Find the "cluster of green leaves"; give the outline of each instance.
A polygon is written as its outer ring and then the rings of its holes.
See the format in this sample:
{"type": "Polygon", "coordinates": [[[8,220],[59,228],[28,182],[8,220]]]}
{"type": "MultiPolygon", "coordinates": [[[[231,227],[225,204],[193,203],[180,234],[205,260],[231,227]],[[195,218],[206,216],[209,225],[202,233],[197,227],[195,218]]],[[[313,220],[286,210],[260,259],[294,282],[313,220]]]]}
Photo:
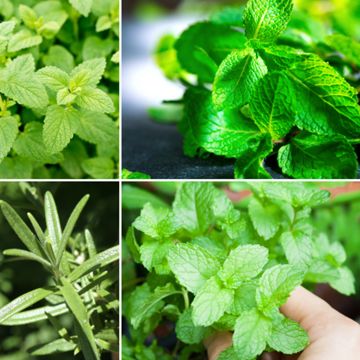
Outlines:
{"type": "Polygon", "coordinates": [[[0,8],[0,178],[111,178],[118,177],[119,143],[118,119],[119,45],[119,0],[109,0],[98,2],[86,0],[5,1],[0,8]]]}
{"type": "Polygon", "coordinates": [[[236,159],[234,174],[236,178],[269,178],[270,174],[264,166],[264,161],[275,170],[288,177],[299,178],[356,178],[358,165],[355,147],[360,141],[360,108],[358,104],[357,90],[353,87],[359,85],[355,75],[360,69],[359,56],[360,44],[353,39],[342,34],[321,37],[320,27],[309,19],[297,15],[290,24],[293,6],[292,0],[249,0],[245,8],[228,9],[214,16],[208,21],[196,23],[183,32],[178,39],[167,35],[161,40],[156,52],[157,62],[168,78],[180,81],[188,87],[182,100],[184,112],[179,128],[184,137],[184,153],[189,156],[213,154],[236,159]]]}
{"type": "Polygon", "coordinates": [[[118,351],[117,321],[119,302],[112,289],[118,281],[118,267],[112,265],[119,260],[119,252],[118,245],[98,253],[91,233],[87,230],[83,233],[72,235],[74,229],[81,213],[89,198],[88,194],[82,198],[72,212],[64,228],[61,225],[55,201],[51,193],[47,192],[45,196],[44,207],[46,226],[45,231],[32,214],[28,212],[28,218],[33,227],[33,232],[11,206],[1,199],[0,207],[5,218],[27,249],[7,249],[2,253],[6,256],[11,256],[15,260],[24,260],[37,262],[43,266],[44,270],[50,273],[53,281],[50,285],[34,289],[16,298],[0,308],[0,326],[15,326],[31,324],[45,320],[49,321],[57,332],[59,338],[49,343],[43,344],[30,351],[33,356],[48,355],[61,352],[67,352],[82,353],[86,359],[100,359],[101,351],[118,351]],[[60,323],[59,316],[69,313],[73,319],[73,329],[68,329],[60,323]],[[40,302],[46,302],[42,306],[29,309],[40,302]]]}
{"type": "MultiPolygon", "coordinates": [[[[150,337],[158,326],[169,320],[175,323],[176,337],[182,344],[176,348],[180,359],[190,359],[192,353],[202,351],[201,343],[208,336],[217,331],[233,331],[233,346],[224,352],[219,359],[254,360],[266,350],[274,350],[286,354],[298,353],[308,345],[308,336],[299,324],[285,317],[279,310],[293,290],[301,284],[329,283],[333,288],[346,295],[354,294],[354,279],[350,270],[345,266],[346,254],[340,242],[329,242],[326,234],[318,232],[311,222],[311,208],[326,203],[330,197],[327,191],[309,188],[304,183],[251,183],[253,195],[247,205],[241,210],[237,209],[224,192],[210,183],[188,183],[179,185],[171,207],[161,199],[152,194],[146,197],[148,201],[127,231],[124,252],[128,266],[129,257],[149,271],[144,277],[132,280],[133,284],[143,282],[124,297],[124,311],[130,330],[130,339],[124,339],[123,359],[156,359],[144,354],[153,350],[144,346],[144,340],[150,337]]],[[[145,191],[126,184],[123,192],[127,208],[134,209],[145,196],[140,193],[145,191]]],[[[124,281],[125,289],[129,284],[130,274],[124,281]]],[[[154,354],[160,351],[153,342],[154,354]]]]}

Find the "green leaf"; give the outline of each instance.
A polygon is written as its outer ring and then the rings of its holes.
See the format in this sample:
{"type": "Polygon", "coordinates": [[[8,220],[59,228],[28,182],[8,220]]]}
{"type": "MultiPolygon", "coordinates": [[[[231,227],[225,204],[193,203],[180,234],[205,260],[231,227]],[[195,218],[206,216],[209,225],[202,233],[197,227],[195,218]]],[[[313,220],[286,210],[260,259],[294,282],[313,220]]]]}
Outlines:
{"type": "Polygon", "coordinates": [[[206,281],[205,285],[201,287],[199,291],[198,291],[192,304],[192,318],[195,326],[210,326],[219,319],[229,308],[233,301],[234,291],[226,288],[222,288],[220,281],[215,278],[217,277],[213,277],[206,281]]]}
{"type": "Polygon", "coordinates": [[[146,190],[142,188],[137,187],[136,185],[124,184],[122,187],[122,204],[123,208],[130,210],[138,209],[142,209],[146,203],[150,203],[154,207],[160,207],[167,208],[170,206],[159,197],[151,192],[146,190]]]}
{"type": "Polygon", "coordinates": [[[115,111],[114,105],[111,98],[102,90],[90,87],[83,87],[80,93],[76,96],[75,103],[80,107],[92,111],[102,113],[111,113],[115,111]]]}
{"type": "Polygon", "coordinates": [[[211,224],[213,219],[213,215],[212,208],[213,200],[216,194],[216,190],[212,183],[186,182],[179,186],[173,205],[173,209],[176,220],[182,228],[187,230],[192,233],[197,234],[201,234],[206,231],[211,224]]]}
{"type": "Polygon", "coordinates": [[[201,22],[192,26],[182,33],[175,45],[178,59],[183,69],[191,73],[198,75],[199,79],[204,82],[212,82],[219,65],[228,54],[234,49],[243,49],[245,42],[245,36],[239,32],[234,30],[227,26],[208,22],[201,22]]]}
{"type": "Polygon", "coordinates": [[[20,104],[32,108],[43,108],[47,106],[49,100],[47,95],[46,90],[39,80],[36,77],[34,73],[35,65],[34,59],[32,55],[23,55],[16,58],[3,69],[0,70],[0,91],[20,104]]]}
{"type": "Polygon", "coordinates": [[[43,253],[38,241],[34,234],[25,223],[13,208],[9,204],[4,201],[0,201],[0,206],[4,216],[9,224],[12,228],[19,238],[30,251],[38,256],[42,257],[43,253]]]}
{"type": "Polygon", "coordinates": [[[68,108],[56,105],[51,105],[47,110],[45,120],[44,122],[43,135],[44,144],[50,153],[53,154],[62,150],[67,146],[72,138],[77,127],[77,119],[78,111],[70,107],[68,108]]]}
{"type": "Polygon", "coordinates": [[[119,249],[118,245],[108,249],[98,254],[94,257],[85,261],[78,267],[73,271],[71,273],[68,278],[70,281],[74,281],[80,278],[89,273],[106,266],[114,262],[118,261],[119,257],[119,249]]]}
{"type": "Polygon", "coordinates": [[[292,0],[249,0],[244,12],[244,21],[247,37],[250,39],[257,39],[266,42],[274,42],[286,28],[290,19],[293,7],[292,0]]]}
{"type": "Polygon", "coordinates": [[[233,338],[233,346],[238,357],[243,360],[250,360],[255,358],[263,352],[266,347],[266,343],[271,331],[271,321],[258,312],[256,308],[242,313],[238,319],[235,326],[233,338]]]}
{"type": "Polygon", "coordinates": [[[25,24],[28,28],[34,29],[35,27],[35,23],[38,19],[38,17],[35,11],[31,8],[25,5],[21,4],[19,6],[18,12],[19,10],[19,15],[21,19],[25,24]]]}
{"type": "Polygon", "coordinates": [[[14,53],[24,49],[30,48],[41,44],[43,40],[42,36],[38,35],[37,35],[33,32],[26,29],[20,31],[13,36],[11,38],[8,44],[8,51],[14,53]]]}
{"type": "Polygon", "coordinates": [[[286,72],[292,82],[293,86],[293,96],[298,100],[294,103],[296,106],[295,110],[297,114],[295,122],[298,127],[314,133],[325,135],[336,135],[341,134],[353,138],[359,137],[360,133],[360,109],[357,98],[357,91],[349,85],[339,73],[316,55],[311,55],[302,62],[298,62],[286,72]]]}
{"type": "Polygon", "coordinates": [[[269,313],[272,309],[277,308],[284,304],[292,291],[303,282],[304,275],[304,271],[302,267],[291,265],[277,265],[264,272],[260,279],[259,286],[257,290],[256,298],[259,309],[265,313],[269,313]]]}
{"type": "Polygon", "coordinates": [[[224,156],[230,158],[238,158],[242,156],[246,157],[251,153],[258,153],[259,149],[269,136],[265,134],[262,134],[252,121],[241,114],[239,111],[226,109],[223,111],[216,111],[209,91],[199,88],[190,88],[186,93],[184,97],[185,104],[183,125],[186,132],[185,137],[192,140],[198,147],[220,156],[224,156]]]}
{"type": "Polygon", "coordinates": [[[17,120],[13,117],[5,117],[0,119],[0,163],[7,155],[10,151],[14,143],[18,133],[18,124],[17,120]]]}
{"type": "Polygon", "coordinates": [[[290,144],[284,146],[279,150],[278,157],[278,163],[284,173],[295,178],[328,179],[348,179],[355,178],[358,166],[355,152],[353,148],[345,138],[341,135],[321,136],[313,134],[302,133],[291,140],[290,144]]]}
{"type": "Polygon", "coordinates": [[[290,264],[308,265],[311,262],[313,254],[313,247],[311,235],[313,235],[300,226],[295,225],[293,230],[285,232],[281,235],[280,241],[285,253],[287,259],[290,264]]]}
{"type": "Polygon", "coordinates": [[[353,274],[350,269],[346,267],[343,267],[338,269],[339,273],[339,278],[335,280],[330,281],[330,286],[342,294],[349,296],[354,294],[356,293],[355,286],[355,279],[353,274]]]}
{"type": "Polygon", "coordinates": [[[176,331],[177,338],[186,344],[194,344],[201,343],[206,335],[206,328],[199,326],[195,326],[192,319],[192,311],[189,307],[181,314],[176,324],[175,332],[176,331]]]}
{"type": "Polygon", "coordinates": [[[15,299],[0,309],[0,324],[5,321],[9,318],[23,310],[29,307],[42,300],[56,291],[52,288],[38,288],[20,296],[15,299]]]}
{"type": "Polygon", "coordinates": [[[152,294],[148,297],[142,302],[141,306],[136,309],[136,313],[131,319],[131,323],[136,330],[140,326],[144,319],[146,319],[156,306],[160,302],[167,297],[178,294],[181,294],[181,291],[175,290],[172,284],[168,284],[163,287],[157,287],[152,294]]]}
{"type": "Polygon", "coordinates": [[[3,251],[3,254],[7,256],[11,256],[20,258],[22,258],[18,260],[30,260],[38,262],[45,266],[47,269],[51,269],[51,264],[46,260],[39,256],[28,251],[23,250],[19,249],[8,249],[3,251]]]}
{"type": "Polygon", "coordinates": [[[43,133],[43,127],[41,123],[34,121],[26,124],[23,132],[19,134],[19,135],[14,144],[14,149],[17,154],[25,158],[37,163],[44,164],[56,164],[60,162],[64,157],[59,153],[51,154],[47,149],[44,144],[42,135],[43,133]]]}
{"type": "Polygon", "coordinates": [[[229,312],[234,315],[240,315],[244,312],[256,307],[257,306],[256,301],[256,297],[257,281],[250,281],[252,282],[243,283],[239,288],[235,290],[234,295],[234,301],[229,312]]]}
{"type": "Polygon", "coordinates": [[[187,243],[185,244],[178,244],[169,251],[168,258],[168,262],[170,267],[180,284],[186,287],[191,292],[196,293],[205,285],[206,281],[216,274],[220,268],[220,264],[216,258],[209,252],[203,248],[193,244],[187,243]]]}
{"type": "Polygon", "coordinates": [[[98,58],[96,59],[88,60],[79,65],[71,72],[70,76],[71,80],[70,84],[74,87],[78,88],[88,86],[95,87],[100,81],[102,77],[105,70],[106,64],[106,60],[103,58],[98,58]]]}
{"type": "Polygon", "coordinates": [[[104,114],[98,113],[91,111],[86,111],[82,110],[79,115],[78,120],[78,126],[76,130],[76,134],[82,139],[93,144],[110,144],[114,143],[118,141],[117,136],[118,132],[118,128],[115,122],[108,116],[104,114]]]}
{"type": "Polygon", "coordinates": [[[85,172],[93,178],[98,179],[113,179],[115,174],[114,163],[112,159],[104,157],[94,157],[96,158],[87,159],[82,163],[82,167],[85,172]]]}
{"type": "Polygon", "coordinates": [[[60,291],[64,298],[66,303],[77,322],[77,326],[76,327],[77,331],[78,339],[80,343],[80,347],[83,353],[85,358],[91,360],[99,360],[100,356],[96,345],[95,338],[92,330],[88,313],[86,308],[79,294],[68,280],[64,278],[61,279],[62,285],[60,287],[60,291]]]}
{"type": "Polygon", "coordinates": [[[151,237],[156,238],[167,238],[176,232],[176,229],[172,212],[168,208],[156,207],[158,208],[153,207],[151,203],[147,203],[143,208],[139,217],[133,222],[133,226],[138,230],[141,231],[151,237]]]}
{"type": "Polygon", "coordinates": [[[256,89],[250,102],[250,111],[256,124],[262,132],[269,132],[274,140],[279,140],[288,134],[294,124],[295,114],[292,110],[294,106],[293,104],[297,99],[292,96],[292,88],[286,76],[281,73],[271,73],[261,79],[257,88],[256,89]]]}
{"type": "Polygon", "coordinates": [[[213,101],[217,108],[221,109],[228,108],[232,109],[241,107],[249,102],[259,81],[267,72],[267,67],[261,58],[257,56],[253,49],[248,48],[244,50],[234,50],[225,59],[221,64],[214,80],[213,95],[213,101]]]}
{"type": "Polygon", "coordinates": [[[33,167],[31,161],[20,157],[9,158],[9,157],[3,160],[0,164],[0,178],[5,179],[28,179],[32,177],[33,167]]]}
{"type": "Polygon", "coordinates": [[[241,245],[231,251],[224,263],[222,268],[218,274],[221,279],[228,288],[236,289],[245,281],[249,280],[257,276],[262,270],[265,265],[268,261],[268,249],[259,245],[241,245]]]}
{"type": "Polygon", "coordinates": [[[46,66],[55,67],[60,69],[66,72],[66,73],[70,73],[74,67],[75,65],[74,58],[71,52],[70,52],[65,48],[63,46],[57,45],[53,45],[55,46],[51,46],[47,54],[43,56],[43,61],[46,66]]]}
{"type": "Polygon", "coordinates": [[[70,4],[81,14],[86,17],[88,16],[91,10],[92,4],[93,4],[93,0],[69,0],[70,4]]]}
{"type": "MultiPolygon", "coordinates": [[[[81,214],[81,213],[88,201],[90,196],[89,195],[85,195],[77,204],[71,214],[62,233],[60,240],[59,238],[58,246],[58,250],[56,254],[56,260],[57,265],[60,264],[62,257],[67,245],[67,243],[81,214]]],[[[61,228],[59,228],[60,231],[59,236],[61,233],[61,228]]]]}
{"type": "MultiPolygon", "coordinates": [[[[82,52],[82,56],[84,60],[89,60],[99,58],[106,58],[111,55],[115,47],[115,42],[110,38],[105,39],[97,36],[88,36],[84,42],[82,52]]],[[[118,79],[118,74],[116,74],[116,82],[118,79]]]]}
{"type": "Polygon", "coordinates": [[[134,227],[132,226],[130,226],[126,234],[125,239],[126,244],[130,252],[132,257],[135,262],[140,263],[140,248],[135,236],[134,227]]]}
{"type": "Polygon", "coordinates": [[[282,316],[282,319],[274,322],[272,326],[271,334],[268,339],[268,343],[271,348],[279,352],[286,354],[294,354],[299,352],[303,350],[309,343],[309,338],[305,330],[296,322],[286,318],[282,316]]]}
{"type": "Polygon", "coordinates": [[[249,214],[252,222],[258,234],[266,240],[268,240],[276,234],[280,227],[282,216],[283,216],[280,208],[276,205],[270,202],[262,202],[256,198],[253,198],[249,204],[249,214]]]}
{"type": "Polygon", "coordinates": [[[48,190],[45,195],[44,207],[46,223],[49,237],[52,247],[54,254],[57,255],[62,236],[62,231],[59,217],[55,201],[51,193],[48,190]]]}
{"type": "Polygon", "coordinates": [[[243,360],[237,356],[237,352],[235,351],[234,346],[230,346],[230,347],[220,353],[219,358],[218,356],[217,360],[243,360]]]}
{"type": "Polygon", "coordinates": [[[37,75],[41,82],[50,89],[57,92],[58,91],[68,86],[70,79],[69,75],[64,71],[54,66],[48,66],[41,69],[37,72],[37,75]]]}
{"type": "Polygon", "coordinates": [[[168,253],[174,246],[173,242],[169,240],[165,240],[161,241],[155,240],[152,239],[144,242],[140,248],[141,258],[141,262],[145,268],[150,272],[153,268],[157,274],[161,274],[165,275],[170,273],[167,258],[168,253]]]}

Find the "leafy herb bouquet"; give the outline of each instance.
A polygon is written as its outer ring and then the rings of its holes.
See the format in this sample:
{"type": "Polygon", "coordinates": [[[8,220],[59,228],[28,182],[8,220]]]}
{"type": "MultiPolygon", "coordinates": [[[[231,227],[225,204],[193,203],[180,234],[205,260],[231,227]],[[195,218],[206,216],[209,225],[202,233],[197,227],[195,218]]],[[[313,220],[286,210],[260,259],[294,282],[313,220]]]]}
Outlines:
{"type": "MultiPolygon", "coordinates": [[[[320,233],[313,226],[310,218],[312,207],[326,203],[329,198],[329,192],[307,187],[304,183],[251,183],[253,196],[244,210],[237,209],[224,192],[210,183],[183,183],[179,186],[171,208],[153,196],[127,231],[124,258],[128,264],[131,259],[142,266],[138,266],[138,278],[127,275],[123,283],[123,311],[127,320],[128,332],[123,338],[123,359],[173,359],[170,353],[180,359],[204,359],[202,341],[211,334],[218,331],[233,331],[233,346],[220,355],[219,360],[233,359],[254,360],[266,350],[274,350],[286,354],[292,354],[302,351],[308,344],[308,336],[299,324],[285,317],[279,310],[293,290],[302,284],[310,288],[313,284],[327,282],[333,288],[346,295],[354,294],[354,278],[350,270],[345,266],[346,254],[340,242],[329,242],[325,233],[320,233]],[[157,345],[154,335],[162,332],[158,329],[165,326],[170,333],[175,331],[177,340],[167,350],[157,345]]],[[[127,265],[123,263],[123,271],[129,271],[127,265]]]]}
{"type": "Polygon", "coordinates": [[[118,109],[119,18],[119,0],[94,1],[90,0],[51,0],[47,1],[19,0],[14,1],[0,0],[0,178],[81,178],[85,177],[104,178],[118,177],[118,109]]]}
{"type": "MultiPolygon", "coordinates": [[[[287,177],[300,178],[356,178],[358,168],[356,147],[360,142],[360,108],[355,87],[359,88],[360,44],[351,38],[340,33],[331,35],[322,25],[298,13],[290,23],[293,7],[292,0],[249,0],[245,8],[231,8],[214,15],[210,20],[196,23],[183,32],[177,40],[170,34],[162,38],[155,52],[157,62],[168,78],[181,81],[187,88],[183,99],[179,101],[183,106],[183,116],[178,126],[184,138],[184,153],[189,157],[215,155],[235,159],[235,178],[270,178],[269,167],[287,177]]],[[[163,118],[167,112],[173,119],[175,106],[171,111],[170,101],[164,114],[159,112],[163,118]]]]}

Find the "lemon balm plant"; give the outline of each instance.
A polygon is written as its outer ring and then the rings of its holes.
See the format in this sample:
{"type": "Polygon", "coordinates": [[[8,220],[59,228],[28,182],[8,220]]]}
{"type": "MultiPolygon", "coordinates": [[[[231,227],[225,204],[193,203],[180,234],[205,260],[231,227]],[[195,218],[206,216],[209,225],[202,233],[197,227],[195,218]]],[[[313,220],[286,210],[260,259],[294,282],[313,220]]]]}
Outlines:
{"type": "MultiPolygon", "coordinates": [[[[251,360],[256,359],[266,350],[275,350],[284,354],[293,354],[302,351],[309,343],[308,335],[299,324],[285,317],[280,311],[280,307],[296,287],[302,284],[311,288],[315,283],[329,283],[331,287],[346,295],[354,294],[354,278],[350,270],[345,266],[346,254],[340,242],[330,242],[325,233],[321,233],[312,225],[311,214],[312,208],[327,203],[329,199],[329,192],[306,187],[303,183],[251,183],[253,195],[241,210],[237,209],[224,192],[210,183],[183,183],[178,187],[172,206],[155,196],[148,196],[148,201],[127,231],[126,240],[125,262],[129,264],[130,259],[139,264],[138,272],[139,276],[132,279],[130,275],[123,282],[124,313],[128,323],[128,333],[123,339],[123,360],[151,358],[171,359],[175,355],[182,359],[204,359],[203,339],[218,331],[233,331],[233,346],[220,355],[219,360],[232,359],[251,360]],[[156,341],[156,334],[167,332],[177,337],[168,348],[161,348],[156,341]]],[[[127,203],[132,209],[136,203],[136,192],[127,186],[127,203]]]]}
{"type": "Polygon", "coordinates": [[[50,285],[35,289],[22,295],[11,301],[0,309],[0,326],[23,326],[46,320],[50,322],[58,334],[58,339],[42,345],[31,351],[31,355],[38,356],[71,351],[75,354],[81,352],[85,359],[101,359],[101,352],[118,352],[118,311],[119,303],[113,289],[118,281],[118,267],[114,266],[119,258],[118,245],[99,253],[96,248],[95,243],[89,231],[75,235],[72,234],[79,217],[90,196],[83,197],[73,210],[64,228],[60,223],[58,211],[52,194],[47,191],[44,202],[44,209],[46,224],[46,229],[42,229],[38,222],[32,214],[28,212],[28,218],[33,227],[33,232],[11,206],[6,201],[0,201],[0,208],[5,218],[27,249],[9,249],[4,251],[4,255],[15,260],[25,260],[39,262],[51,276],[52,280],[50,285]],[[73,321],[73,328],[67,329],[59,320],[59,316],[69,313],[73,321]],[[46,303],[39,306],[39,302],[46,303]]]}
{"type": "Polygon", "coordinates": [[[189,156],[207,156],[211,154],[234,159],[235,167],[234,174],[236,178],[270,178],[264,162],[285,176],[296,178],[356,178],[358,166],[356,147],[360,140],[360,109],[357,96],[359,63],[358,57],[360,46],[356,40],[342,34],[325,35],[333,29],[325,29],[304,16],[298,17],[289,25],[293,8],[292,0],[249,0],[245,8],[228,9],[206,21],[199,22],[189,27],[177,39],[168,35],[162,39],[156,51],[157,62],[168,78],[181,81],[186,87],[186,92],[180,102],[183,106],[183,115],[179,128],[184,138],[184,153],[189,156]]]}
{"type": "Polygon", "coordinates": [[[53,0],[47,1],[4,1],[0,9],[0,178],[62,178],[66,177],[79,178],[85,177],[108,178],[118,177],[118,67],[119,59],[118,22],[119,4],[117,0],[107,0],[102,2],[53,0]]]}

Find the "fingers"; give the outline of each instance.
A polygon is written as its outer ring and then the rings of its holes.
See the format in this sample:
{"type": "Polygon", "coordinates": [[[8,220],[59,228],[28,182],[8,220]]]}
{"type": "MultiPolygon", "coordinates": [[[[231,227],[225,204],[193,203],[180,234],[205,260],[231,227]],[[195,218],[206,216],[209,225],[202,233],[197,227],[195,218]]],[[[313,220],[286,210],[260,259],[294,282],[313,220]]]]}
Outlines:
{"type": "Polygon", "coordinates": [[[208,354],[209,356],[208,360],[216,360],[222,351],[223,351],[232,345],[232,336],[230,333],[226,332],[221,332],[219,333],[214,334],[216,335],[211,336],[204,341],[204,344],[207,349],[208,354]]]}

